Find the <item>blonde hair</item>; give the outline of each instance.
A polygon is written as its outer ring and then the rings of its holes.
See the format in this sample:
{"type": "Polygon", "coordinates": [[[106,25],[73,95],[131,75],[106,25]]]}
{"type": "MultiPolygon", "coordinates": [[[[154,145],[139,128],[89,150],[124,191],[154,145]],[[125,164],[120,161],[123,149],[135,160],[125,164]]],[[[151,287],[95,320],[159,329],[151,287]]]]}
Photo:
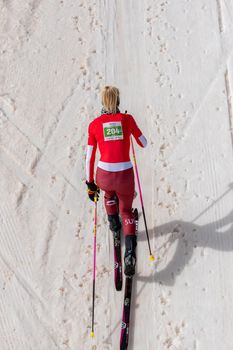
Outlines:
{"type": "Polygon", "coordinates": [[[107,112],[115,114],[117,112],[117,108],[119,105],[120,100],[119,99],[119,89],[115,87],[111,86],[106,86],[102,89],[101,94],[101,98],[102,104],[104,108],[107,112]]]}

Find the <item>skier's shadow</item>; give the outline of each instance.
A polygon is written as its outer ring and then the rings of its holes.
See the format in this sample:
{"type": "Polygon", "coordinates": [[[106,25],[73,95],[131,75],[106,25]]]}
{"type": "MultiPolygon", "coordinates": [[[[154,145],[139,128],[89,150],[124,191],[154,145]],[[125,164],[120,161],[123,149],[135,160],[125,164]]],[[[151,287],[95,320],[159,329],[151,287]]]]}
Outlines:
{"type": "MultiPolygon", "coordinates": [[[[153,235],[156,239],[167,234],[168,238],[157,250],[157,261],[155,264],[155,270],[152,275],[148,276],[137,275],[136,280],[140,281],[144,281],[148,283],[158,283],[166,285],[174,285],[177,276],[181,273],[192,257],[194,250],[199,247],[203,247],[203,256],[204,254],[204,248],[207,247],[221,251],[233,251],[233,211],[223,218],[209,224],[201,225],[178,220],[171,221],[171,222],[156,226],[154,230],[149,230],[149,235],[152,239],[153,235]],[[159,269],[160,262],[162,262],[165,257],[167,261],[168,252],[175,243],[176,246],[175,251],[171,259],[163,269],[159,269]]],[[[138,247],[140,250],[140,241],[146,240],[146,232],[138,232],[138,247]]]]}
{"type": "MultiPolygon", "coordinates": [[[[175,284],[177,276],[180,275],[193,256],[194,250],[201,247],[204,253],[205,248],[209,248],[221,251],[229,252],[233,251],[233,209],[230,213],[221,219],[215,221],[204,225],[199,225],[192,222],[187,222],[180,220],[174,220],[164,224],[155,227],[149,231],[150,239],[155,238],[158,242],[160,237],[166,236],[169,237],[160,244],[162,245],[157,244],[157,249],[155,256],[156,260],[153,272],[146,276],[140,275],[140,267],[137,265],[137,272],[134,278],[134,289],[132,297],[131,314],[130,340],[128,350],[132,350],[134,346],[134,328],[136,308],[136,300],[143,291],[147,283],[157,283],[170,286],[175,284]],[[168,258],[169,250],[175,248],[172,257],[165,266],[160,269],[160,265],[164,266],[164,262],[168,258]],[[138,289],[137,281],[145,282],[138,289]]],[[[145,241],[146,237],[145,231],[138,231],[138,240],[137,255],[140,256],[140,242],[145,241]]],[[[120,326],[120,321],[114,328],[112,334],[120,326]]],[[[220,198],[220,199],[230,191],[228,189],[220,198]]],[[[211,207],[215,205],[217,201],[215,201],[211,207]]],[[[201,217],[202,213],[197,217],[201,217]]]]}
{"type": "MultiPolygon", "coordinates": [[[[136,309],[137,307],[136,300],[148,283],[157,283],[170,286],[175,284],[177,276],[181,274],[184,269],[191,260],[195,249],[199,248],[203,248],[203,256],[205,256],[205,248],[209,248],[221,251],[229,252],[233,251],[233,210],[223,218],[204,225],[199,225],[192,222],[187,222],[179,220],[174,220],[170,222],[157,226],[153,229],[149,230],[149,235],[151,239],[153,237],[158,240],[161,237],[166,235],[169,238],[159,246],[158,246],[154,271],[148,276],[141,275],[139,271],[141,267],[138,267],[138,271],[135,277],[135,293],[132,298],[131,315],[131,326],[130,341],[128,350],[132,350],[134,346],[134,328],[136,309]],[[171,259],[166,265],[166,266],[160,269],[160,265],[164,265],[163,259],[167,261],[167,257],[171,248],[175,248],[171,259]],[[137,288],[137,281],[145,282],[141,287],[137,288]]],[[[146,240],[146,235],[145,231],[140,231],[138,234],[138,254],[140,254],[140,241],[146,240]]]]}

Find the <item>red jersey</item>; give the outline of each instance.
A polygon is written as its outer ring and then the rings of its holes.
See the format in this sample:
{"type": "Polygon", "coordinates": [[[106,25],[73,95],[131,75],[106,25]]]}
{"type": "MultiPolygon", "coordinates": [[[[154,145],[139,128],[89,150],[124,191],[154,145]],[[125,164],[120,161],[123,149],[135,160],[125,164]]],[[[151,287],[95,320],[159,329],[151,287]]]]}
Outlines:
{"type": "Polygon", "coordinates": [[[87,181],[90,182],[94,180],[94,167],[97,144],[100,152],[100,159],[97,166],[108,171],[121,171],[132,167],[133,166],[130,160],[129,152],[130,148],[130,136],[133,135],[137,143],[142,147],[146,147],[147,141],[146,139],[137,125],[132,115],[120,113],[115,114],[102,114],[90,123],[88,129],[88,141],[86,161],[86,173],[87,181]]]}

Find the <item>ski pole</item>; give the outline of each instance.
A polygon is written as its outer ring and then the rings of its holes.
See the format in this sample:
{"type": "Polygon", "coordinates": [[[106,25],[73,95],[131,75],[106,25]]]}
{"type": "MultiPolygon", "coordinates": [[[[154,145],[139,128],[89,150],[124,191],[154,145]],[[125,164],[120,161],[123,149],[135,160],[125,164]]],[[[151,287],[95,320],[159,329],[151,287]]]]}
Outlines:
{"type": "Polygon", "coordinates": [[[146,219],[145,213],[143,200],[141,187],[140,183],[139,176],[136,159],[135,153],[132,136],[131,137],[131,141],[133,156],[135,168],[136,175],[139,191],[141,204],[143,215],[146,231],[147,238],[149,251],[150,255],[149,258],[151,261],[155,260],[155,259],[151,251],[149,236],[148,231],[146,219]]]}
{"type": "Polygon", "coordinates": [[[94,200],[95,205],[94,220],[94,228],[93,230],[94,234],[94,238],[93,257],[93,285],[92,304],[92,327],[90,336],[93,338],[95,336],[94,331],[94,319],[95,295],[95,288],[96,270],[96,240],[97,222],[97,198],[95,195],[94,200]]]}

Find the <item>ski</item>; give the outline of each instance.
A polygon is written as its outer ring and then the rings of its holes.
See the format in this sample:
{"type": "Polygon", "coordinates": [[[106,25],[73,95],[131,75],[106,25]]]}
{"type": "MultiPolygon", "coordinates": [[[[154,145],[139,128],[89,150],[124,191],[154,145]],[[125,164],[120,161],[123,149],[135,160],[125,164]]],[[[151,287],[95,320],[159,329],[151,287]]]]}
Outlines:
{"type": "Polygon", "coordinates": [[[114,279],[115,287],[117,291],[121,291],[122,287],[122,266],[121,247],[121,231],[119,231],[113,233],[114,249],[114,279]]]}
{"type": "MultiPolygon", "coordinates": [[[[133,281],[133,277],[126,276],[125,284],[125,288],[123,306],[123,311],[121,329],[120,346],[120,350],[127,350],[128,346],[129,336],[130,316],[130,310],[131,300],[133,281]]],[[[137,235],[138,225],[138,211],[137,209],[133,209],[134,218],[135,220],[136,229],[136,233],[137,235]]]]}
{"type": "Polygon", "coordinates": [[[128,346],[129,334],[130,311],[131,300],[133,277],[126,277],[125,286],[125,290],[123,308],[123,312],[121,328],[121,329],[120,350],[127,350],[128,346]]]}

